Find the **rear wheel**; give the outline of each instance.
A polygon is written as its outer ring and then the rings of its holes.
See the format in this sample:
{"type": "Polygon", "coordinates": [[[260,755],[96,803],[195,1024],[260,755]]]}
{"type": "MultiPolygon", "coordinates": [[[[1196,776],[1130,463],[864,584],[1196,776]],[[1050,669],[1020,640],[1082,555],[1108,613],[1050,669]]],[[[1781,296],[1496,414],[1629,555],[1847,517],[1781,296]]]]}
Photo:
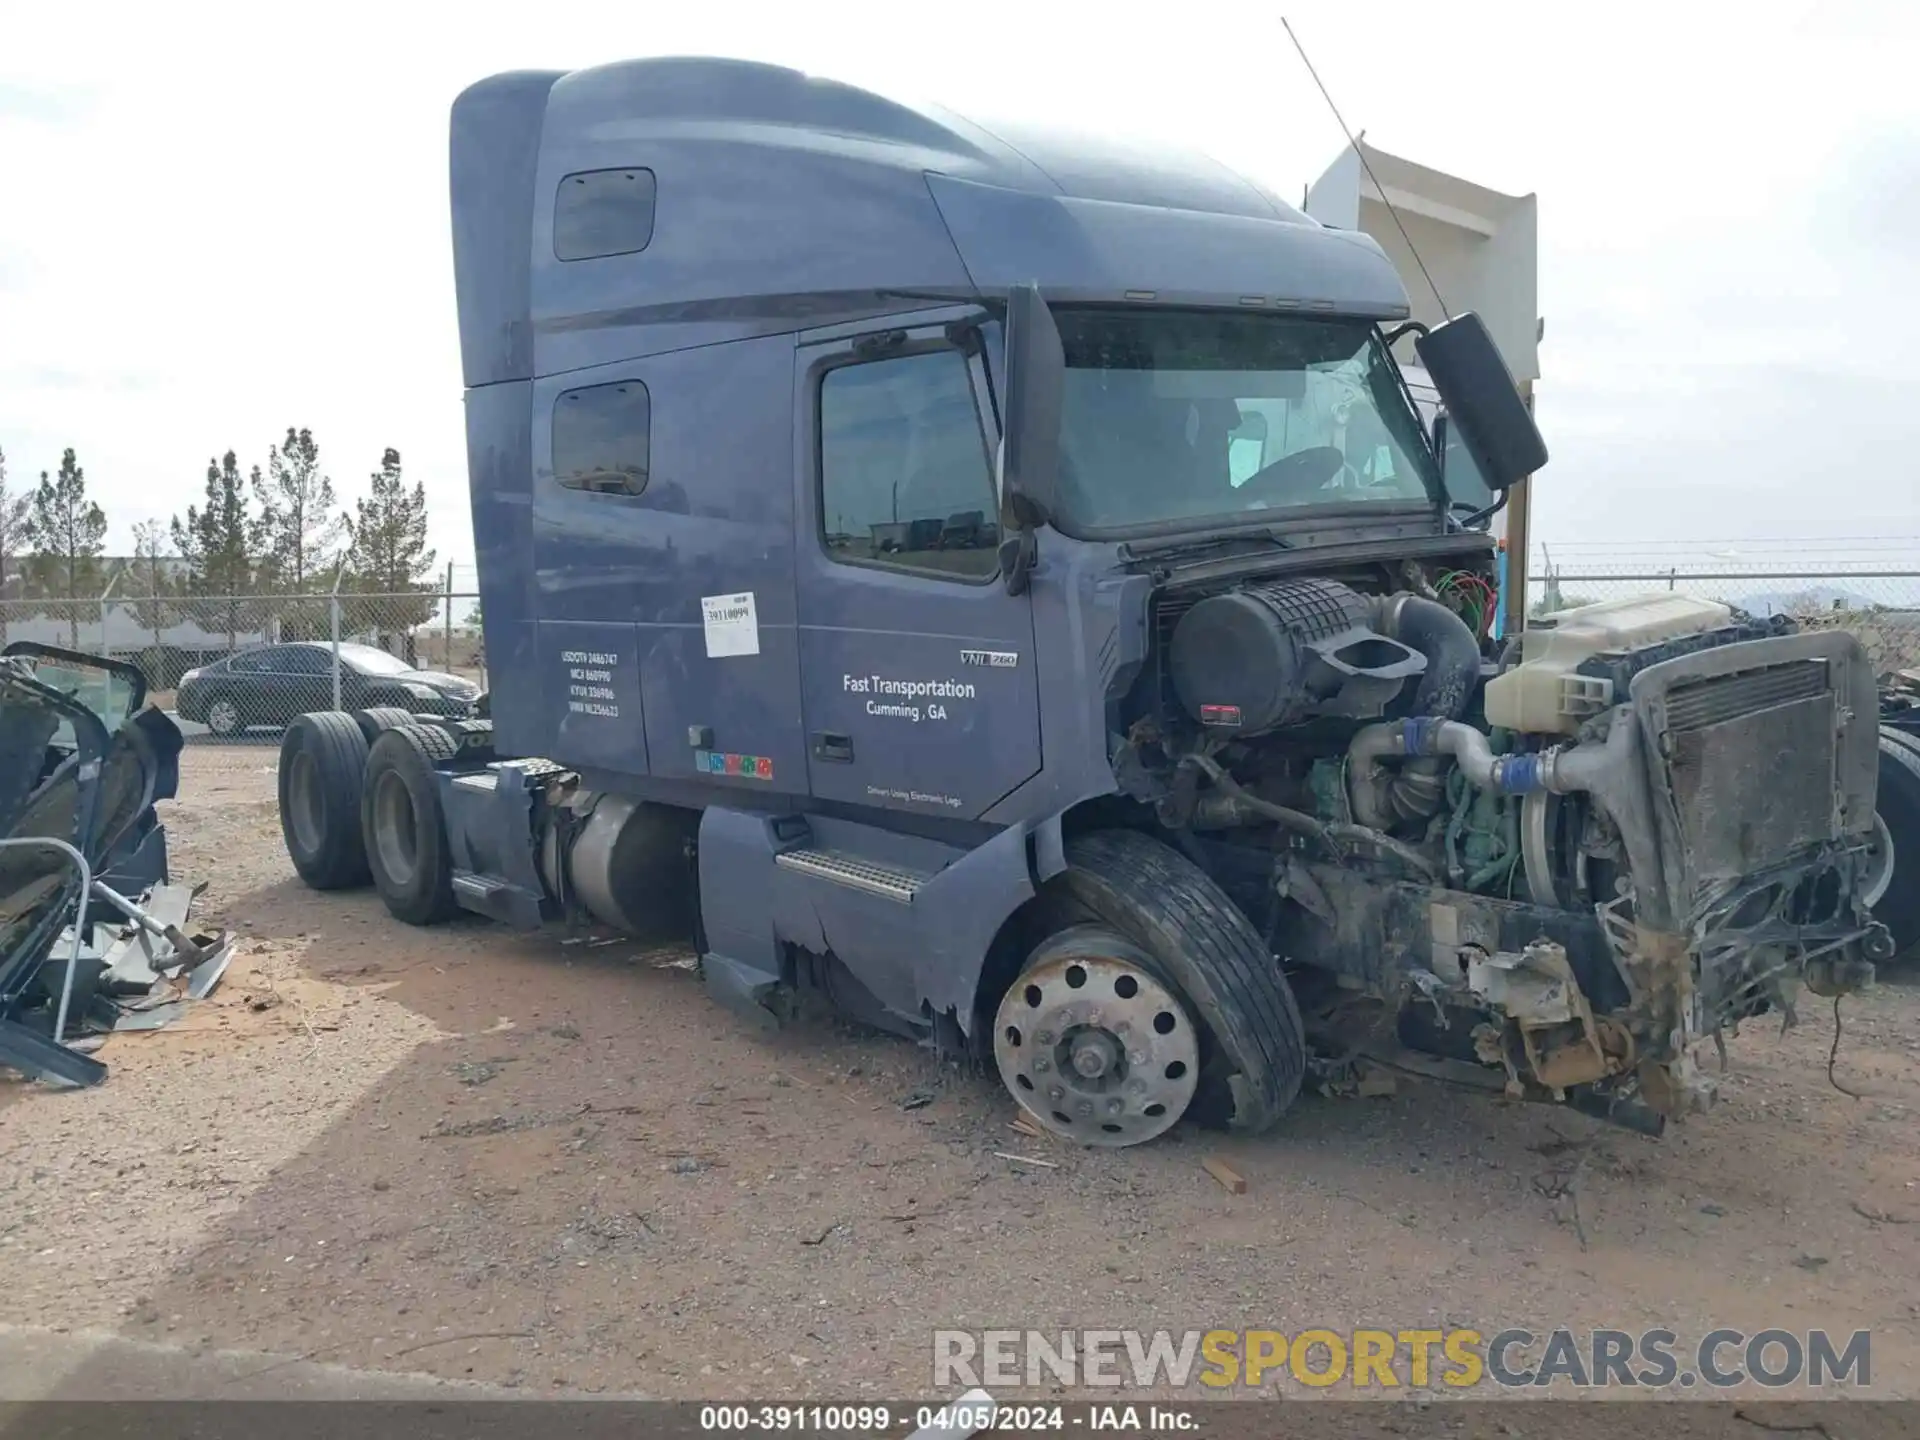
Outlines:
{"type": "Polygon", "coordinates": [[[383,733],[398,726],[412,724],[414,715],[408,710],[393,706],[376,706],[352,712],[354,719],[370,745],[383,733]]]}
{"type": "Polygon", "coordinates": [[[1116,829],[1070,839],[1060,898],[1069,917],[1031,956],[996,1012],[995,1057],[1005,1084],[1039,1124],[1091,1144],[1131,1145],[1155,1137],[1185,1114],[1202,1124],[1258,1133],[1275,1123],[1298,1095],[1307,1062],[1304,1029],[1290,986],[1256,931],[1222,890],[1191,861],[1148,835],[1116,829]],[[1063,1062],[1074,1075],[1040,1084],[1041,1075],[1060,1076],[1063,1062]]]}
{"type": "Polygon", "coordinates": [[[452,894],[452,868],[435,763],[451,758],[455,748],[451,739],[438,729],[410,724],[387,729],[373,744],[369,752],[361,798],[361,826],[371,877],[390,913],[409,924],[430,925],[451,917],[458,908],[452,894]]]}
{"type": "Polygon", "coordinates": [[[296,717],[283,736],[278,771],[278,803],[284,843],[297,873],[310,887],[321,890],[345,889],[365,884],[369,878],[360,817],[362,781],[368,755],[367,741],[352,718],[340,712],[317,712],[296,717]]]}
{"type": "Polygon", "coordinates": [[[1867,894],[1874,917],[1888,928],[1893,941],[1895,961],[1911,961],[1920,941],[1920,740],[1884,728],[1880,735],[1876,822],[1867,894]]]}

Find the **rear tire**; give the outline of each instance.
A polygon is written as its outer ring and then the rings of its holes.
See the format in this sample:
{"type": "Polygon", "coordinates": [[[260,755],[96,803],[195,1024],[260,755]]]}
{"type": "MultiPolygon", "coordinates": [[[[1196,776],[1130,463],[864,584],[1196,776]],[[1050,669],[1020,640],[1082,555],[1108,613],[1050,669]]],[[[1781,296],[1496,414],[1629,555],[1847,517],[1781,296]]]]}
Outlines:
{"type": "Polygon", "coordinates": [[[411,712],[399,707],[389,706],[376,706],[352,712],[352,716],[364,735],[369,746],[388,730],[413,723],[413,716],[411,712]]]}
{"type": "Polygon", "coordinates": [[[1909,736],[1883,729],[1880,734],[1877,805],[1877,818],[1884,831],[1884,888],[1873,908],[1873,917],[1888,928],[1894,944],[1893,963],[1910,962],[1920,944],[1920,742],[1909,736]]]}
{"type": "Polygon", "coordinates": [[[1215,882],[1186,857],[1150,836],[1128,830],[1107,830],[1078,836],[1067,841],[1065,888],[1075,902],[1141,946],[1199,1024],[1200,1074],[1187,1116],[1202,1125],[1256,1134],[1273,1126],[1298,1097],[1306,1067],[1305,1028],[1288,981],[1257,931],[1215,882]]]}
{"type": "Polygon", "coordinates": [[[425,927],[449,919],[458,909],[452,893],[452,867],[435,763],[452,758],[456,747],[449,736],[437,729],[408,723],[388,730],[377,737],[368,754],[360,811],[363,839],[372,880],[389,912],[406,923],[425,927]]]}
{"type": "Polygon", "coordinates": [[[362,836],[361,811],[362,780],[368,756],[368,742],[351,716],[334,710],[296,716],[283,736],[278,769],[278,805],[284,844],[297,873],[308,886],[325,892],[366,885],[370,877],[362,836]]]}

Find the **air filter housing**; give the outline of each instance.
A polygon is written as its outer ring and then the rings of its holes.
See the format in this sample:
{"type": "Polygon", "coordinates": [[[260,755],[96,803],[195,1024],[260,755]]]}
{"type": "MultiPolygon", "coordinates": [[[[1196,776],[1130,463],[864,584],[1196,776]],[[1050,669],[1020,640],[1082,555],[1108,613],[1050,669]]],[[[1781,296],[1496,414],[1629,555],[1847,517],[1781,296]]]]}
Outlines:
{"type": "Polygon", "coordinates": [[[1175,692],[1188,715],[1205,727],[1257,734],[1319,716],[1375,717],[1427,663],[1420,653],[1371,629],[1372,601],[1344,585],[1325,579],[1303,578],[1250,586],[1210,596],[1194,604],[1173,628],[1168,661],[1175,692]]]}

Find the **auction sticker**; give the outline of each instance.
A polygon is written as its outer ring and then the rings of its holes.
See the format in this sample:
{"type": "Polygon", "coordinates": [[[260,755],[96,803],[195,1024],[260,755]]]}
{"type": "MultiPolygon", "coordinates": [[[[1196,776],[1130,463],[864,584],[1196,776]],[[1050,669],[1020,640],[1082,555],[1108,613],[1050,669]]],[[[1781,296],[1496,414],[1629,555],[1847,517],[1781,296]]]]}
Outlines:
{"type": "Polygon", "coordinates": [[[760,651],[754,592],[741,592],[736,594],[702,597],[701,601],[706,651],[708,658],[723,658],[758,655],[760,651]]]}

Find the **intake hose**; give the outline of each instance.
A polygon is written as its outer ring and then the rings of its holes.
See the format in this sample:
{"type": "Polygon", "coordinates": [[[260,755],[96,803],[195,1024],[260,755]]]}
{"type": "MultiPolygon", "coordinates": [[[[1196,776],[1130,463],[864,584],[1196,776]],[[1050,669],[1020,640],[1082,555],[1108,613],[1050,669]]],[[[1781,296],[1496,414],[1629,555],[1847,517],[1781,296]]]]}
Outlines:
{"type": "Polygon", "coordinates": [[[1420,716],[1363,727],[1355,736],[1348,751],[1350,771],[1356,793],[1369,776],[1377,776],[1379,759],[1386,757],[1430,757],[1444,754],[1452,758],[1472,785],[1500,794],[1521,795],[1552,787],[1545,772],[1547,763],[1537,755],[1495,756],[1485,733],[1465,723],[1420,716]]]}
{"type": "MultiPolygon", "coordinates": [[[[1437,721],[1457,721],[1467,709],[1479,679],[1481,661],[1480,646],[1468,625],[1446,605],[1410,592],[1399,592],[1377,601],[1373,623],[1381,633],[1423,654],[1427,665],[1413,701],[1414,717],[1437,721]]],[[[1413,759],[1390,778],[1382,776],[1376,763],[1350,764],[1349,788],[1356,821],[1381,830],[1400,820],[1417,819],[1437,813],[1445,794],[1437,760],[1413,759]]],[[[1352,762],[1377,761],[1379,751],[1364,757],[1354,751],[1352,762]]]]}
{"type": "Polygon", "coordinates": [[[1444,604],[1402,591],[1379,601],[1374,623],[1381,633],[1421,653],[1428,663],[1412,704],[1414,714],[1456,721],[1466,712],[1480,675],[1481,656],[1479,644],[1464,620],[1444,604]]]}

